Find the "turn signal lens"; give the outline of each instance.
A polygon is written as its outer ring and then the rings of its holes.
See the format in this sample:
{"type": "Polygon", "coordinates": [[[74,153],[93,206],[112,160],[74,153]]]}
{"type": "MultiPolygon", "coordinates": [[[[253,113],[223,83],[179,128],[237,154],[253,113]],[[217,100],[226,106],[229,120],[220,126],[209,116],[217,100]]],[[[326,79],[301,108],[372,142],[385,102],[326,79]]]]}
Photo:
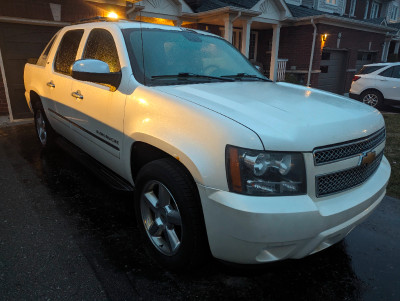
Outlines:
{"type": "Polygon", "coordinates": [[[229,168],[230,172],[229,175],[231,184],[231,188],[236,192],[242,192],[242,183],[241,179],[240,170],[239,158],[238,149],[234,148],[229,148],[229,159],[230,157],[229,164],[229,168]]]}

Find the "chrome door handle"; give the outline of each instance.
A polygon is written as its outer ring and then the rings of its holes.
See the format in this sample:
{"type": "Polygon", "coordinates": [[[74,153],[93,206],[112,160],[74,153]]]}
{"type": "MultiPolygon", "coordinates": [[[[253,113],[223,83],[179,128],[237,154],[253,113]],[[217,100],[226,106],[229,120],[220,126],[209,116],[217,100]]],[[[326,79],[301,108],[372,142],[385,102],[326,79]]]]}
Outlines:
{"type": "Polygon", "coordinates": [[[81,94],[79,90],[76,91],[71,93],[72,96],[78,99],[83,99],[83,95],[81,94]]]}
{"type": "Polygon", "coordinates": [[[55,88],[55,83],[54,85],[53,81],[49,81],[51,82],[47,82],[47,86],[52,87],[50,88],[55,88]]]}

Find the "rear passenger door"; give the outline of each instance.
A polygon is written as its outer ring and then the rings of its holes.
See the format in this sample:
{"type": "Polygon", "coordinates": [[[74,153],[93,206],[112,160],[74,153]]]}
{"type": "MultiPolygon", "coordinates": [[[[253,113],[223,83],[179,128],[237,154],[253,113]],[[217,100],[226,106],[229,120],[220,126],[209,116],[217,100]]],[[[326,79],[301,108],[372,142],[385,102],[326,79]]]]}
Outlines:
{"type": "Polygon", "coordinates": [[[385,99],[400,100],[400,65],[398,66],[391,67],[383,71],[377,75],[376,79],[377,81],[377,88],[379,88],[383,94],[385,99]]]}
{"type": "Polygon", "coordinates": [[[71,135],[70,128],[74,118],[74,113],[71,108],[74,99],[71,95],[71,86],[72,82],[71,71],[71,66],[76,59],[78,49],[84,33],[84,29],[77,29],[65,32],[61,39],[53,61],[53,65],[46,81],[47,88],[49,97],[51,100],[48,105],[48,114],[54,121],[54,126],[57,132],[70,139],[71,135]]]}
{"type": "MultiPolygon", "coordinates": [[[[126,94],[123,94],[120,90],[113,88],[108,85],[89,82],[72,79],[72,94],[81,96],[81,98],[70,96],[72,100],[71,108],[73,109],[75,116],[73,129],[76,143],[83,149],[98,160],[112,169],[114,169],[119,159],[123,140],[123,123],[126,94]]],[[[82,59],[96,59],[106,62],[109,66],[110,72],[121,72],[121,67],[120,58],[113,34],[106,29],[100,28],[95,28],[90,31],[82,55],[82,59]]]]}

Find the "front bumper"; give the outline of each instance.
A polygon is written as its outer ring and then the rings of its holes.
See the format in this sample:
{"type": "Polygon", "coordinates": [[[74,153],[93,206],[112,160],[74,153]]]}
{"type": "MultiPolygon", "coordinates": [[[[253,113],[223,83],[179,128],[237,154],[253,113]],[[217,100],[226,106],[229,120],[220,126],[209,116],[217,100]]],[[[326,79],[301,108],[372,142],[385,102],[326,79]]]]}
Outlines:
{"type": "Polygon", "coordinates": [[[363,184],[350,190],[319,199],[314,199],[308,195],[288,197],[253,197],[217,190],[197,184],[201,198],[210,248],[214,257],[227,261],[246,264],[262,263],[290,258],[301,258],[324,249],[342,239],[357,225],[370,215],[384,197],[388,180],[390,175],[390,165],[384,157],[377,171],[363,184]]]}

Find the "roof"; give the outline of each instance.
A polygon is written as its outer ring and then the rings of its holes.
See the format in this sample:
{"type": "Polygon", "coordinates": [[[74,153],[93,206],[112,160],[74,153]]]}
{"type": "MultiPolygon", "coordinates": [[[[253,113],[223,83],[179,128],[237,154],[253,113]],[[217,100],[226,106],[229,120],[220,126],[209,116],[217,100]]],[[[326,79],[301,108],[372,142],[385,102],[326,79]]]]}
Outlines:
{"type": "Polygon", "coordinates": [[[388,26],[391,27],[395,28],[400,30],[400,22],[396,22],[398,23],[388,23],[388,26]]]}
{"type": "Polygon", "coordinates": [[[287,3],[287,5],[291,12],[293,16],[293,17],[298,18],[312,16],[320,15],[329,14],[318,10],[302,6],[299,6],[287,3]]]}
{"type": "Polygon", "coordinates": [[[385,62],[381,63],[377,63],[363,65],[366,66],[395,66],[400,65],[400,62],[385,62]]]}
{"type": "Polygon", "coordinates": [[[379,17],[381,18],[365,19],[362,21],[367,22],[374,24],[381,25],[386,25],[386,19],[383,17],[379,17]]]}
{"type": "Polygon", "coordinates": [[[380,28],[385,30],[385,28],[390,30],[396,28],[400,29],[399,23],[395,23],[387,24],[385,18],[381,17],[372,19],[365,19],[361,20],[342,15],[331,13],[320,11],[315,9],[302,6],[298,6],[290,4],[287,5],[291,12],[294,18],[296,19],[318,16],[324,17],[333,18],[339,21],[345,21],[365,26],[367,25],[380,28]],[[398,25],[399,27],[394,27],[398,25]]]}
{"type": "Polygon", "coordinates": [[[193,6],[192,9],[196,12],[203,12],[207,11],[224,7],[230,6],[247,9],[250,9],[260,1],[258,0],[203,0],[201,4],[197,9],[193,6]]]}

